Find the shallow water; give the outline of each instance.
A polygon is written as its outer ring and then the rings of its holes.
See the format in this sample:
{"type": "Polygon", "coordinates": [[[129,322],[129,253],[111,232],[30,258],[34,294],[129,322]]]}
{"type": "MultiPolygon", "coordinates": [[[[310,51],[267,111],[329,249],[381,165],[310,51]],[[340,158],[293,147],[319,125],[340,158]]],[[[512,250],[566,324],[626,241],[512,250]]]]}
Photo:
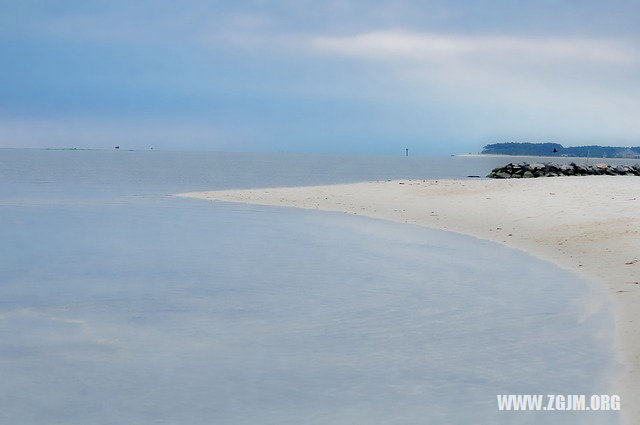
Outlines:
{"type": "MultiPolygon", "coordinates": [[[[238,157],[228,153],[174,161],[163,155],[164,169],[140,152],[137,160],[124,164],[111,151],[101,158],[94,151],[84,160],[74,152],[18,153],[9,166],[4,152],[0,236],[0,342],[0,423],[47,424],[128,423],[250,424],[583,423],[616,423],[617,414],[578,412],[497,412],[496,393],[608,394],[607,377],[615,367],[611,345],[613,322],[606,307],[588,316],[584,308],[586,284],[573,275],[514,250],[464,236],[343,214],[200,201],[166,196],[180,190],[267,185],[308,184],[384,178],[380,158],[348,158],[352,163],[334,177],[327,170],[336,159],[317,158],[316,174],[287,166],[292,156],[238,157]],[[149,169],[133,169],[143,158],[149,169]],[[210,170],[205,177],[196,170],[210,170]]],[[[389,178],[413,176],[401,170],[395,157],[387,164],[389,178]]],[[[423,169],[436,160],[422,159],[423,169]]]]}

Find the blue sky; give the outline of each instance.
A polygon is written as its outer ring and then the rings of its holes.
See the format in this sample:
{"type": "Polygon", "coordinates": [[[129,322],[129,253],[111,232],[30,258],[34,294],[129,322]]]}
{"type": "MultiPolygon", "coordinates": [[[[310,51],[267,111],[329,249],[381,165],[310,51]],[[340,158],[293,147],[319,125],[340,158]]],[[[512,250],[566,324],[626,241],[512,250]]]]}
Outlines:
{"type": "Polygon", "coordinates": [[[485,143],[505,141],[554,141],[564,144],[640,145],[640,7],[637,1],[347,1],[94,1],[0,1],[0,147],[122,147],[238,151],[397,153],[407,147],[419,154],[443,154],[478,151],[485,143]]]}

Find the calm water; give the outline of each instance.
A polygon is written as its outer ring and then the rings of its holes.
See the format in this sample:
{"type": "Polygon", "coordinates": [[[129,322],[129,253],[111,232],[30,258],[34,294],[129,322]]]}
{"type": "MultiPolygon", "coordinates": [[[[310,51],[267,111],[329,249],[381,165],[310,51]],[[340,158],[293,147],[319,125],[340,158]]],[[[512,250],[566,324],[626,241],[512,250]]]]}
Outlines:
{"type": "Polygon", "coordinates": [[[591,315],[585,312],[587,285],[574,276],[519,252],[464,236],[342,214],[199,201],[172,197],[171,193],[204,189],[332,183],[405,177],[432,178],[483,175],[504,160],[488,158],[412,158],[146,152],[110,152],[1,150],[0,161],[0,424],[232,424],[617,423],[613,413],[497,413],[497,393],[611,393],[606,380],[616,367],[610,347],[613,323],[606,306],[591,315]]]}

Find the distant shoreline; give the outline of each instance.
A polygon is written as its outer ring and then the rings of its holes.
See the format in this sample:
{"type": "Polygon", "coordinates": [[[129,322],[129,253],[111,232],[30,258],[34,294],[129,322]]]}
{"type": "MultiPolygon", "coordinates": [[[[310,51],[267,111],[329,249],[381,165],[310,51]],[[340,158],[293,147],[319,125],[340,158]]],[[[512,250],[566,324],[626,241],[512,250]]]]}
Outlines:
{"type": "Polygon", "coordinates": [[[501,142],[488,144],[484,146],[481,152],[483,154],[500,154],[517,156],[522,155],[532,155],[549,156],[548,154],[553,153],[551,156],[562,157],[607,158],[630,159],[640,159],[640,146],[613,146],[593,145],[571,146],[566,147],[561,144],[552,142],[501,142]]]}
{"type": "Polygon", "coordinates": [[[634,424],[640,422],[640,406],[635,403],[640,393],[640,231],[640,199],[636,177],[618,176],[587,176],[566,178],[490,180],[406,180],[319,186],[183,193],[176,196],[216,201],[237,202],[349,213],[462,233],[522,250],[604,285],[614,306],[615,322],[615,341],[618,358],[625,370],[613,378],[611,389],[622,397],[624,423],[634,424]]]}

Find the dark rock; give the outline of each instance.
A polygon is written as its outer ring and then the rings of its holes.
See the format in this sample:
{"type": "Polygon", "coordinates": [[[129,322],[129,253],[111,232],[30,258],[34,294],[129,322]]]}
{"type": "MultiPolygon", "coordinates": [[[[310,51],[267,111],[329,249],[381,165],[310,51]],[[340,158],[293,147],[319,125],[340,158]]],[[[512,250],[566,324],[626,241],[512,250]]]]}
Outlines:
{"type": "Polygon", "coordinates": [[[575,163],[565,164],[542,163],[538,162],[529,164],[524,162],[518,163],[510,163],[504,166],[493,169],[487,177],[503,179],[514,178],[532,178],[545,177],[599,175],[627,175],[640,176],[640,164],[636,164],[632,166],[621,165],[613,166],[607,164],[601,163],[593,165],[580,165],[575,163]]]}
{"type": "Polygon", "coordinates": [[[545,168],[545,164],[539,163],[533,163],[528,166],[531,170],[538,170],[543,169],[545,168]]]}

